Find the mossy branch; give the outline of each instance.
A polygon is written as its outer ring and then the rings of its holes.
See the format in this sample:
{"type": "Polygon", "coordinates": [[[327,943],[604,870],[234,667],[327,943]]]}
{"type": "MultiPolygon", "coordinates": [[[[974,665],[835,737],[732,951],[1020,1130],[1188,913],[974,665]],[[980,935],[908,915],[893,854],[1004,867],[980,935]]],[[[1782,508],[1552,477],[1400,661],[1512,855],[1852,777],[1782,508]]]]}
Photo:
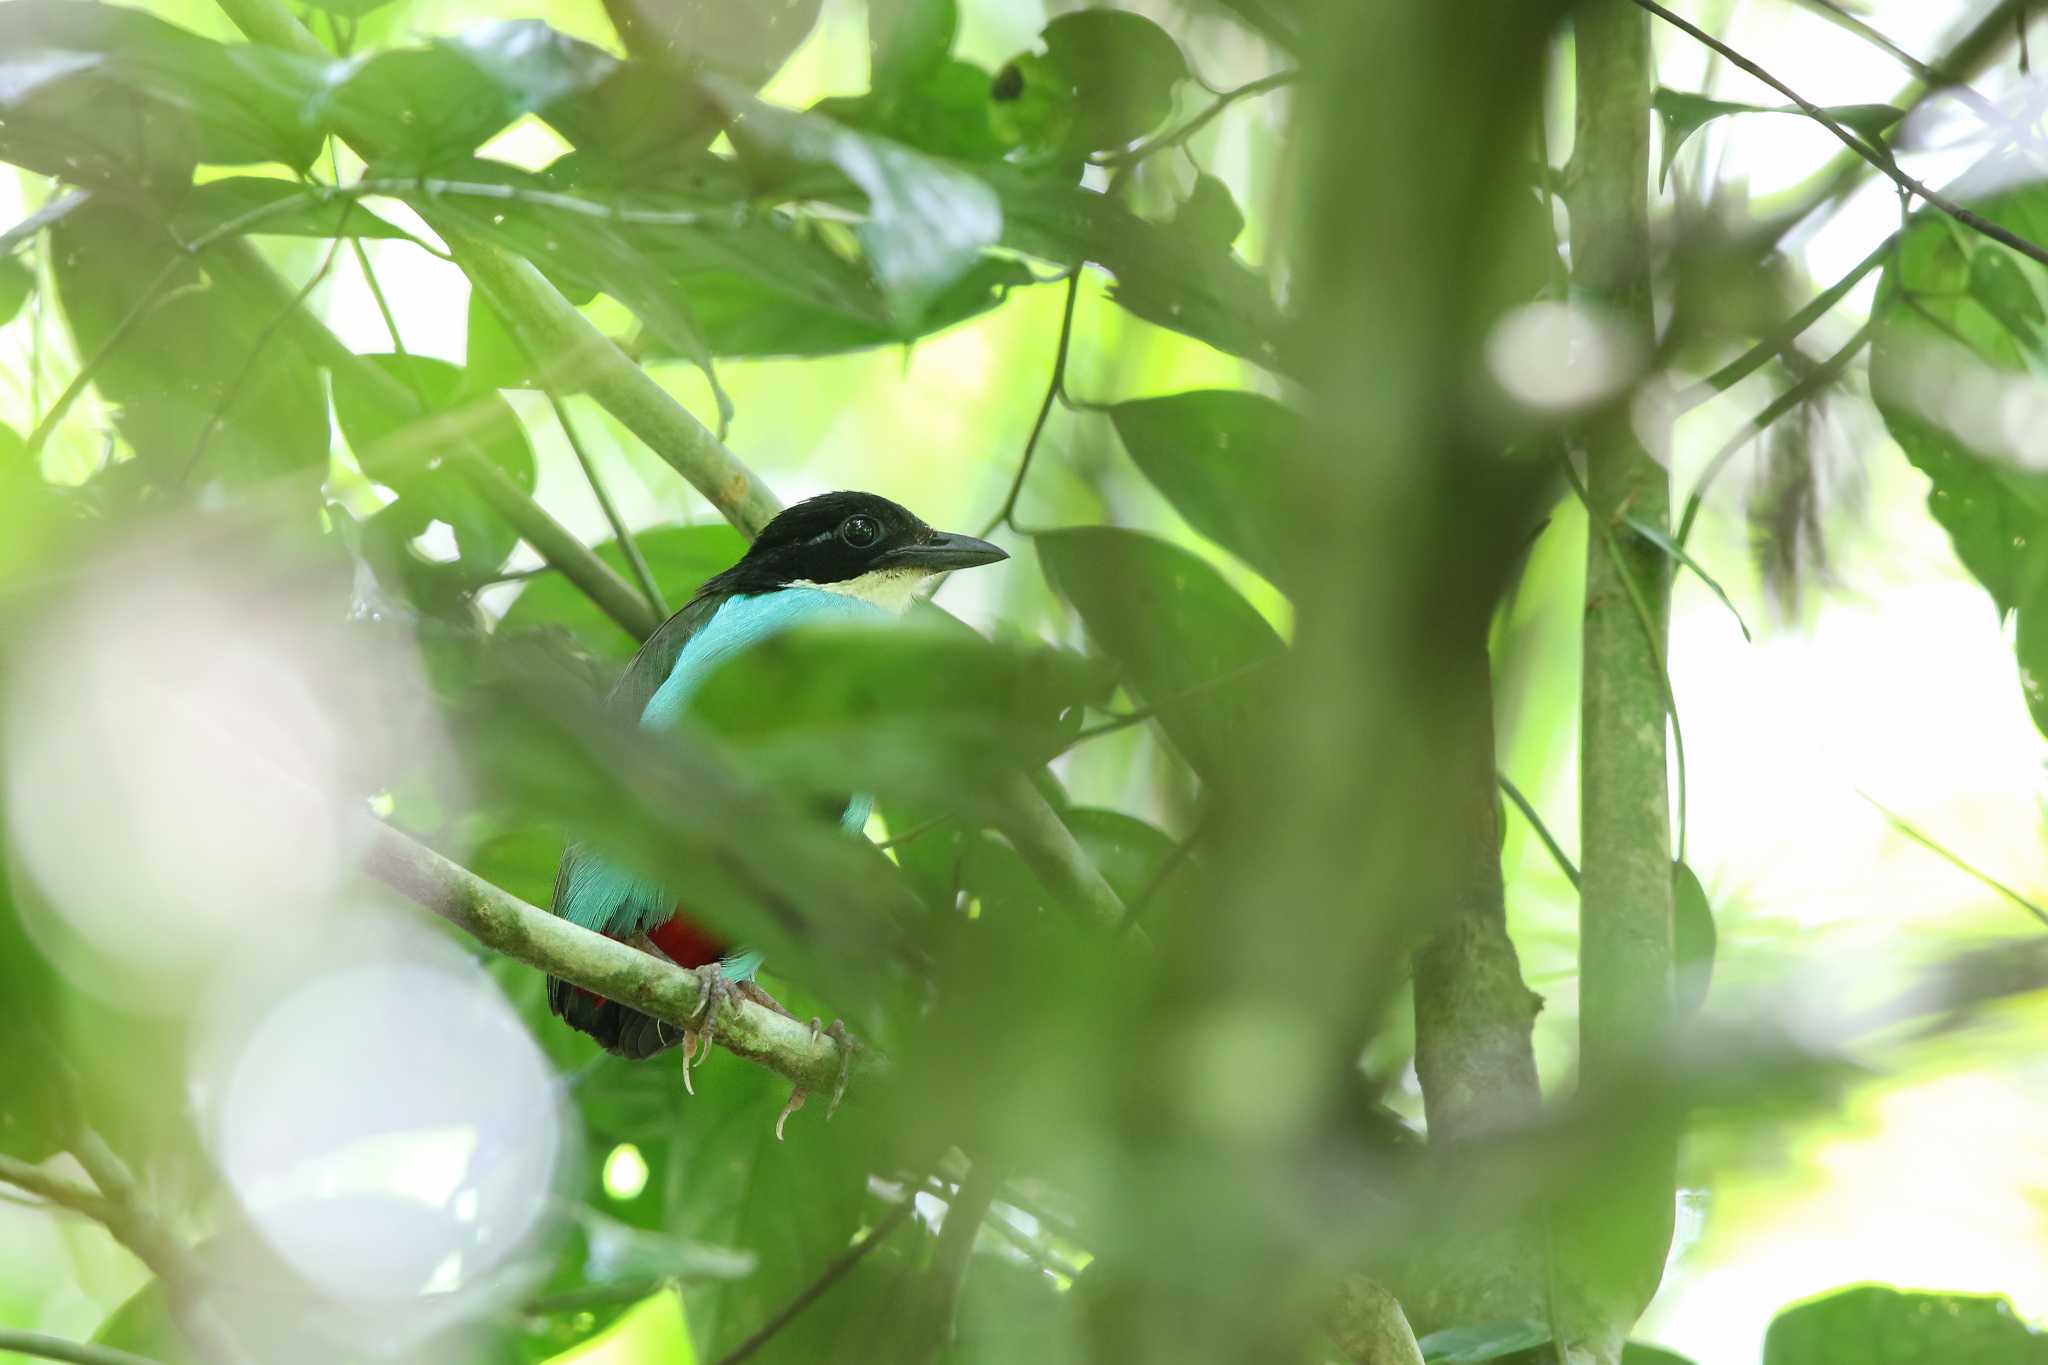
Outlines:
{"type": "MultiPolygon", "coordinates": [[[[466,869],[381,822],[373,822],[365,867],[375,877],[499,953],[682,1028],[700,1021],[706,990],[699,977],[645,952],[581,928],[483,880],[466,869]]],[[[729,1003],[719,1017],[714,1041],[726,1050],[776,1072],[803,1089],[831,1093],[841,1072],[842,1046],[823,1033],[814,1037],[807,1025],[747,1000],[729,1003]]],[[[885,1065],[879,1055],[864,1049],[855,1056],[855,1070],[870,1075],[885,1065]]]]}

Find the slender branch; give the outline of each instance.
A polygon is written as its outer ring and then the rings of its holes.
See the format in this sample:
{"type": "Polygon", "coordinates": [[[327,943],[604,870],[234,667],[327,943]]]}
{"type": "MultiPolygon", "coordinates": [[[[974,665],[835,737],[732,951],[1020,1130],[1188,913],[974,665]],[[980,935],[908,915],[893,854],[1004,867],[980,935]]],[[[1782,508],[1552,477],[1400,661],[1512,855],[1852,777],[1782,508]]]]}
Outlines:
{"type": "Polygon", "coordinates": [[[1240,680],[1284,657],[1282,653],[1266,656],[1228,670],[1166,697],[1155,703],[1116,715],[1098,725],[1082,729],[1060,747],[1063,753],[1084,742],[1113,733],[1154,718],[1162,711],[1240,680]]]}
{"type": "MultiPolygon", "coordinates": [[[[998,796],[1000,803],[998,826],[1034,874],[1046,888],[1081,910],[1090,921],[1111,930],[1121,925],[1125,914],[1122,903],[1069,829],[1025,775],[1018,771],[1005,778],[998,796]]],[[[1133,933],[1132,938],[1144,943],[1143,934],[1133,933]]]]}
{"type": "Polygon", "coordinates": [[[146,286],[135,304],[106,337],[53,401],[24,443],[27,460],[33,464],[51,433],[103,364],[154,306],[179,269],[187,263],[185,256],[173,254],[146,286]]]}
{"type": "Polygon", "coordinates": [[[1135,164],[1161,151],[1185,144],[1204,127],[1237,101],[1290,85],[1300,79],[1297,71],[1288,70],[1270,74],[1223,92],[1208,106],[1179,127],[1126,151],[1104,154],[1093,158],[1095,164],[1111,168],[1119,168],[1135,164]]]}
{"type": "Polygon", "coordinates": [[[1673,540],[1682,551],[1701,509],[1707,490],[1741,448],[1782,417],[1835,382],[1852,359],[1873,338],[1876,318],[1866,321],[1846,343],[1802,380],[1785,391],[1733,433],[1709,461],[1688,497],[1673,540]]]}
{"type": "Polygon", "coordinates": [[[1496,775],[1500,788],[1519,810],[1573,887],[1577,889],[1580,885],[1580,873],[1525,794],[1503,771],[1496,775]]]}
{"type": "Polygon", "coordinates": [[[106,1199],[98,1192],[85,1185],[6,1155],[0,1153],[0,1181],[13,1185],[55,1205],[104,1223],[109,1220],[109,1210],[106,1199]]]}
{"type": "Polygon", "coordinates": [[[751,538],[781,509],[770,489],[726,446],[559,293],[532,264],[465,237],[443,233],[463,270],[505,321],[513,336],[533,353],[554,358],[551,369],[566,389],[586,391],[689,482],[728,520],[751,538]]]}
{"type": "Polygon", "coordinates": [[[570,446],[629,566],[650,607],[658,617],[667,618],[669,612],[665,599],[643,554],[608,493],[599,473],[554,385],[541,378],[542,368],[538,359],[526,352],[526,358],[566,440],[570,446]]]}
{"type": "MultiPolygon", "coordinates": [[[[1924,84],[1952,93],[1988,123],[1996,124],[2005,121],[1997,107],[1969,87],[1965,82],[1939,70],[1917,57],[1836,0],[1796,0],[1801,4],[1887,54],[1924,84]]],[[[2024,46],[2024,23],[2021,24],[2021,41],[2024,46]]]]}
{"type": "MultiPolygon", "coordinates": [[[[244,388],[260,361],[268,354],[270,343],[278,331],[305,302],[332,270],[344,240],[340,233],[342,224],[337,224],[336,235],[320,265],[297,291],[287,305],[270,319],[256,336],[241,366],[199,432],[192,451],[179,475],[179,483],[187,483],[203,459],[213,435],[244,388]]],[[[345,205],[343,215],[344,221],[349,210],[345,205]]]]}
{"type": "Polygon", "coordinates": [[[2048,911],[2010,886],[1971,864],[1864,792],[1858,791],[1859,795],[1882,815],[1895,829],[1934,853],[1980,883],[2018,906],[2043,924],[2048,926],[2048,911]]]}
{"type": "MultiPolygon", "coordinates": [[[[584,929],[513,896],[381,822],[369,821],[366,869],[379,880],[494,949],[554,976],[683,1028],[700,1023],[706,988],[696,975],[632,947],[584,929]]],[[[736,1000],[720,1015],[714,1041],[726,1050],[768,1068],[806,1089],[830,1093],[839,1081],[841,1046],[826,1034],[814,1036],[807,1025],[747,1000],[736,1000]]],[[[887,1062],[872,1048],[856,1052],[853,1069],[866,1074],[881,1071],[887,1062]]]]}
{"type": "Polygon", "coordinates": [[[1119,928],[1120,932],[1132,932],[1138,928],[1145,913],[1167,881],[1187,862],[1206,830],[1206,824],[1199,824],[1172,849],[1151,878],[1127,907],[1119,928]]]}
{"type": "Polygon", "coordinates": [[[1741,69],[1778,91],[1865,161],[1902,188],[1974,230],[2038,262],[2048,265],[2048,249],[1981,216],[1902,171],[1886,148],[1870,144],[1832,118],[1825,109],[1809,101],[1753,61],[1653,0],[1632,0],[1639,7],[1687,33],[1741,69]]]}
{"type": "Polygon", "coordinates": [[[1838,303],[1856,284],[1885,259],[1897,243],[1900,235],[1895,233],[1885,239],[1843,277],[1804,306],[1772,334],[1677,397],[1674,415],[1681,415],[1729,389],[1775,357],[1786,354],[1794,341],[1838,303]]]}
{"type": "Polygon", "coordinates": [[[922,1335],[908,1355],[912,1363],[936,1361],[953,1341],[959,1302],[973,1248],[982,1225],[988,1215],[1001,1180],[992,1163],[985,1157],[976,1160],[959,1186],[956,1197],[949,1202],[925,1284],[926,1293],[922,1300],[922,1335]]]}
{"type": "Polygon", "coordinates": [[[1015,530],[1014,511],[1034,456],[1035,450],[1054,404],[1064,394],[1064,379],[1082,267],[1076,266],[1068,275],[1061,322],[1050,381],[1032,426],[1015,474],[1001,508],[978,533],[984,538],[1006,522],[1015,530]]]}
{"type": "Polygon", "coordinates": [[[906,1192],[904,1199],[890,1210],[866,1235],[825,1267],[821,1274],[801,1291],[781,1310],[758,1330],[718,1360],[715,1365],[739,1365],[757,1352],[791,1321],[851,1270],[906,1220],[915,1207],[915,1192],[906,1192]]]}
{"type": "Polygon", "coordinates": [[[43,1359],[72,1362],[76,1365],[162,1365],[159,1361],[123,1350],[87,1343],[82,1343],[40,1333],[0,1328],[0,1352],[10,1352],[43,1359]]]}

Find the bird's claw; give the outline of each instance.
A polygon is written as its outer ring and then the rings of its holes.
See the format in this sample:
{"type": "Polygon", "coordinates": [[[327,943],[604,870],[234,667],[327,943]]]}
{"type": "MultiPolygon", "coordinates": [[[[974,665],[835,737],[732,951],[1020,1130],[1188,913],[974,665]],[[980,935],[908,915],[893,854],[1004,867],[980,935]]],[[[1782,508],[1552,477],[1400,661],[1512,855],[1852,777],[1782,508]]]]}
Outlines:
{"type": "Polygon", "coordinates": [[[682,1070],[686,1093],[694,1095],[691,1072],[693,1065],[709,1055],[716,1035],[717,1022],[720,1011],[741,996],[737,984],[726,976],[721,963],[715,961],[693,970],[704,985],[704,998],[696,1023],[685,1031],[682,1043],[682,1070]]]}
{"type": "Polygon", "coordinates": [[[782,1141],[784,1137],[784,1126],[789,1116],[803,1106],[807,1095],[805,1088],[799,1085],[794,1087],[788,1100],[775,1122],[774,1133],[777,1141],[782,1141]]]}
{"type": "Polygon", "coordinates": [[[822,1038],[829,1038],[838,1046],[840,1058],[839,1066],[827,1115],[828,1122],[840,1105],[849,1082],[854,1054],[861,1050],[861,1045],[848,1034],[842,1020],[835,1019],[829,1027],[821,1028],[819,1019],[814,1016],[809,1022],[811,1042],[815,1045],[822,1038]]]}

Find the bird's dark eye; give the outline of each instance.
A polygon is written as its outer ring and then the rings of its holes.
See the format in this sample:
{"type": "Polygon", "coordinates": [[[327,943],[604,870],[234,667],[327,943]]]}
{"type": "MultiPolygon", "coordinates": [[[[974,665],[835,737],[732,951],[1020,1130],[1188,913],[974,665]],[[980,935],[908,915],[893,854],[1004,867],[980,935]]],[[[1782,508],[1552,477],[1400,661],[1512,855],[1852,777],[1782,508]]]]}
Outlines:
{"type": "Polygon", "coordinates": [[[857,515],[847,519],[839,529],[839,535],[843,542],[854,548],[868,548],[880,540],[881,530],[875,519],[865,516],[857,515]]]}

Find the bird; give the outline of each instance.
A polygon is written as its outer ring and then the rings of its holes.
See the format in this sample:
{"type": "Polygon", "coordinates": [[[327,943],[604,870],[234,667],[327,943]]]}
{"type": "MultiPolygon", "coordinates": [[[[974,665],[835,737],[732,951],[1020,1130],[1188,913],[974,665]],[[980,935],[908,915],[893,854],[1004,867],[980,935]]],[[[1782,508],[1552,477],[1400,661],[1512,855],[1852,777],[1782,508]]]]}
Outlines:
{"type": "MultiPolygon", "coordinates": [[[[727,659],[783,631],[804,624],[901,616],[932,575],[1007,560],[1007,552],[979,537],[936,531],[900,504],[871,493],[842,490],[813,497],[783,510],[766,525],[738,563],[711,578],[646,640],[608,696],[608,706],[646,731],[668,731],[683,722],[693,692],[727,659]]],[[[642,1061],[681,1041],[687,1087],[692,1053],[728,999],[742,995],[787,1013],[754,982],[763,955],[725,940],[689,917],[682,893],[632,873],[580,841],[564,849],[551,899],[552,913],[697,972],[706,982],[705,1004],[696,1025],[687,1031],[554,977],[548,981],[551,1012],[616,1056],[642,1061]]],[[[873,807],[872,795],[855,794],[838,816],[843,829],[858,836],[873,807]]]]}

